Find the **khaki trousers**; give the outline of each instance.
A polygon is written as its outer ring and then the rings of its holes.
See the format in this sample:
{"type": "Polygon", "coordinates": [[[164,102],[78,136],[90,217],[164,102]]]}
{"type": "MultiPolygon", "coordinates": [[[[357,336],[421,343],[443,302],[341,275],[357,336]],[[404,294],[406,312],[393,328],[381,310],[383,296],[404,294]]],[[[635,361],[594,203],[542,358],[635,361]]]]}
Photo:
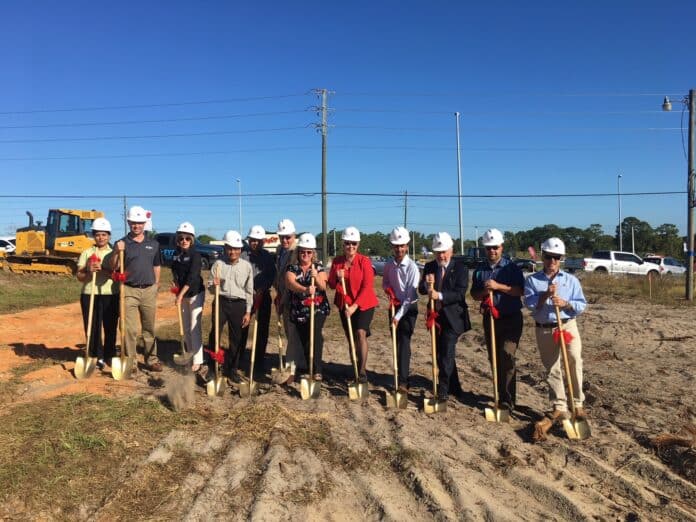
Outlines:
{"type": "Polygon", "coordinates": [[[122,289],[125,293],[126,353],[129,357],[135,357],[140,323],[144,345],[144,364],[153,364],[158,362],[157,349],[155,334],[155,324],[156,302],[158,287],[154,285],[142,289],[124,285],[122,289]]]}
{"type": "MultiPolygon", "coordinates": [[[[554,342],[553,335],[554,328],[535,327],[537,344],[541,359],[547,373],[547,381],[549,388],[549,398],[554,409],[561,411],[568,411],[566,388],[564,384],[565,371],[562,359],[560,341],[558,344],[554,342]]],[[[563,325],[563,329],[571,333],[573,340],[566,346],[567,348],[575,407],[581,407],[584,401],[584,396],[582,389],[583,364],[582,359],[582,344],[575,318],[563,325]]]]}

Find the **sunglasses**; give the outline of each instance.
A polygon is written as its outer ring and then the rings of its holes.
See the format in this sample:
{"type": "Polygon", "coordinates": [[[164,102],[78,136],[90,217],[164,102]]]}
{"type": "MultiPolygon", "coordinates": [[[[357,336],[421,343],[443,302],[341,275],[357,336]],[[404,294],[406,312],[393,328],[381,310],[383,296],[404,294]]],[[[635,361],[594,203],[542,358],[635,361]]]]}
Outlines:
{"type": "Polygon", "coordinates": [[[348,241],[344,241],[344,246],[357,246],[358,244],[358,242],[348,241]]]}
{"type": "Polygon", "coordinates": [[[312,255],[314,253],[313,250],[300,250],[299,253],[299,255],[312,255]]]}
{"type": "Polygon", "coordinates": [[[544,254],[543,258],[548,261],[553,260],[559,261],[561,258],[561,256],[560,255],[556,255],[544,254]]]}
{"type": "Polygon", "coordinates": [[[177,242],[180,243],[185,241],[187,242],[191,242],[192,240],[192,238],[187,236],[180,236],[177,238],[177,242]]]}
{"type": "Polygon", "coordinates": [[[486,246],[485,249],[488,250],[497,250],[501,247],[497,246],[486,246]]]}
{"type": "Polygon", "coordinates": [[[291,239],[293,237],[289,235],[280,235],[279,237],[280,241],[287,241],[291,239]]]}

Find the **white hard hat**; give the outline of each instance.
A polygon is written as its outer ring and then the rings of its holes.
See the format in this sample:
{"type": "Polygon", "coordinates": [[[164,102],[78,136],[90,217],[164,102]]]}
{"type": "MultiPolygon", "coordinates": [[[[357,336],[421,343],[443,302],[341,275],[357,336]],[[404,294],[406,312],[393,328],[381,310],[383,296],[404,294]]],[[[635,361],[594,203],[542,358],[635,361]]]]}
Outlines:
{"type": "Polygon", "coordinates": [[[452,248],[454,243],[450,235],[446,232],[439,232],[435,234],[432,243],[432,250],[436,252],[441,252],[446,251],[452,248]]]}
{"type": "Polygon", "coordinates": [[[356,227],[350,226],[344,230],[342,236],[342,240],[347,241],[351,241],[360,242],[360,235],[359,231],[356,227]]]}
{"type": "Polygon", "coordinates": [[[498,246],[503,244],[504,240],[501,231],[495,228],[486,230],[482,237],[482,242],[484,246],[498,246]]]}
{"type": "Polygon", "coordinates": [[[224,244],[233,248],[243,248],[242,238],[239,232],[234,230],[230,230],[225,233],[223,240],[224,244]]]}
{"type": "Polygon", "coordinates": [[[288,235],[295,234],[296,232],[295,226],[293,222],[289,219],[282,219],[279,223],[277,233],[279,235],[288,235]]]}
{"type": "Polygon", "coordinates": [[[258,225],[253,225],[249,230],[247,237],[249,238],[262,240],[265,239],[266,235],[265,229],[262,226],[258,225]]]}
{"type": "Polygon", "coordinates": [[[308,233],[303,233],[305,234],[300,235],[298,239],[298,248],[311,249],[316,249],[316,239],[312,234],[308,233]]]}
{"type": "Polygon", "coordinates": [[[410,233],[405,227],[397,226],[391,232],[389,236],[389,240],[392,245],[404,245],[408,243],[410,239],[410,233]]]}
{"type": "Polygon", "coordinates": [[[193,225],[189,222],[184,222],[179,225],[179,226],[176,231],[178,233],[184,233],[189,234],[193,236],[195,236],[195,229],[193,225]]]}
{"type": "Polygon", "coordinates": [[[134,206],[129,209],[127,216],[127,221],[138,223],[145,223],[147,220],[147,213],[143,207],[139,206],[134,206]]]}
{"type": "Polygon", "coordinates": [[[91,229],[93,232],[98,231],[107,232],[111,233],[112,230],[110,222],[106,218],[99,217],[94,220],[92,224],[91,229]]]}
{"type": "Polygon", "coordinates": [[[541,246],[542,252],[564,256],[566,253],[566,249],[563,241],[556,237],[552,237],[543,242],[541,246]]]}

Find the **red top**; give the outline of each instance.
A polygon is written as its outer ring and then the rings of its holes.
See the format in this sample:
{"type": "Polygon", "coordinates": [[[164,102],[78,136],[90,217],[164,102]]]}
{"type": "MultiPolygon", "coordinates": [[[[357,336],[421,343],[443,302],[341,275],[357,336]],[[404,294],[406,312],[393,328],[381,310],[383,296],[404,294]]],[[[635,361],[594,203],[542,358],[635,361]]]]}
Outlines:
{"type": "Polygon", "coordinates": [[[338,256],[333,260],[328,280],[328,284],[332,289],[336,289],[334,304],[341,309],[344,307],[344,303],[351,305],[356,302],[360,311],[375,308],[378,304],[378,300],[374,290],[374,272],[371,261],[364,255],[356,253],[350,268],[346,268],[346,260],[345,256],[338,256]],[[343,291],[340,280],[336,274],[339,269],[345,270],[346,274],[345,278],[347,295],[344,301],[343,291]]]}

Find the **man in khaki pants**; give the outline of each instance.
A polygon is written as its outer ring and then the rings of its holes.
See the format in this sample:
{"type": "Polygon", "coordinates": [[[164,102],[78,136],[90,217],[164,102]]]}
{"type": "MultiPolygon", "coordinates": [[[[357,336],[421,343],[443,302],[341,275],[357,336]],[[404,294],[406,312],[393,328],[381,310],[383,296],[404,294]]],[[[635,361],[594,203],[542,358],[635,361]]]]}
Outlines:
{"type": "Polygon", "coordinates": [[[535,424],[534,441],[540,441],[546,439],[546,434],[554,424],[559,423],[568,416],[568,408],[563,377],[562,357],[560,351],[560,342],[555,339],[554,332],[558,327],[555,307],[559,307],[563,330],[568,332],[572,337],[571,341],[566,343],[567,347],[576,415],[577,419],[584,419],[587,415],[583,407],[584,395],[582,389],[583,372],[582,345],[575,318],[585,310],[587,303],[580,284],[576,277],[560,269],[561,261],[566,252],[564,243],[558,238],[551,238],[542,243],[543,270],[535,273],[527,278],[524,292],[526,305],[532,312],[535,322],[535,331],[538,348],[542,362],[546,370],[549,389],[549,396],[553,409],[541,420],[535,424]]]}
{"type": "Polygon", "coordinates": [[[162,366],[158,359],[155,335],[155,323],[156,301],[160,276],[161,256],[158,242],[145,236],[144,230],[147,219],[147,213],[141,206],[130,207],[127,217],[130,233],[116,243],[112,259],[112,266],[115,270],[118,266],[119,254],[123,250],[126,278],[122,291],[125,292],[126,352],[128,356],[135,357],[138,332],[138,323],[140,320],[144,345],[144,360],[146,369],[155,372],[162,372],[162,366]]]}

